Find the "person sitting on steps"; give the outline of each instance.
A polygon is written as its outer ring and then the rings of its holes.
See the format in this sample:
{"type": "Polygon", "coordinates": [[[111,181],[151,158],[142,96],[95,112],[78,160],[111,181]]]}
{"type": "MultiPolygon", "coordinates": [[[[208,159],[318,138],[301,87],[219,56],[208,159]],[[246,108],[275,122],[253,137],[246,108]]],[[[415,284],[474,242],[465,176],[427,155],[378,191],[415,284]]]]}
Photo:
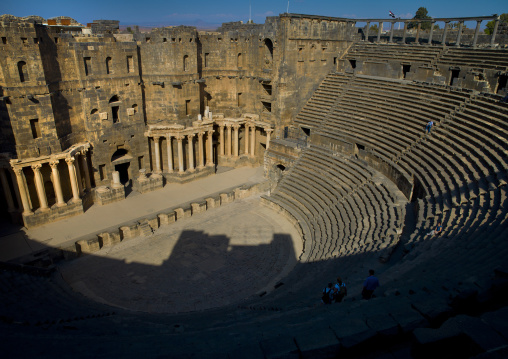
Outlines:
{"type": "Polygon", "coordinates": [[[341,302],[346,295],[347,297],[347,288],[344,282],[343,283],[341,277],[337,277],[337,282],[334,287],[334,299],[336,303],[341,302]]]}
{"type": "Polygon", "coordinates": [[[442,227],[441,222],[438,222],[437,226],[432,230],[428,233],[427,234],[426,236],[438,236],[441,231],[442,233],[442,227]]]}
{"type": "Polygon", "coordinates": [[[334,285],[332,283],[328,283],[327,287],[324,288],[322,292],[322,303],[325,304],[332,304],[333,292],[332,286],[334,285]]]}

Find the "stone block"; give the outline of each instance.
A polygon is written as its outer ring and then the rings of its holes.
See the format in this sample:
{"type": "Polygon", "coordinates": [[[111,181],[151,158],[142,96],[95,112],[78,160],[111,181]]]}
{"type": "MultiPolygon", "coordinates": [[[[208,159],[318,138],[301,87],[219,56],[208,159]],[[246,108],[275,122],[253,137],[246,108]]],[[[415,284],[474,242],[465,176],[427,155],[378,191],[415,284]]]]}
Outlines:
{"type": "Polygon", "coordinates": [[[84,254],[96,252],[100,250],[100,245],[99,240],[98,238],[94,238],[92,239],[85,239],[77,241],[76,244],[77,248],[79,248],[79,252],[84,254]]]}
{"type": "Polygon", "coordinates": [[[398,335],[399,331],[398,324],[389,314],[385,313],[381,313],[376,315],[370,316],[367,318],[366,323],[370,328],[374,330],[379,334],[385,337],[393,337],[398,335]]]}
{"type": "Polygon", "coordinates": [[[292,354],[297,356],[294,358],[298,358],[298,349],[294,340],[292,336],[286,335],[282,336],[278,336],[268,339],[261,341],[260,344],[263,353],[267,359],[276,358],[284,358],[291,357],[291,353],[292,354]]]}
{"type": "Polygon", "coordinates": [[[159,220],[157,215],[156,217],[148,219],[147,218],[148,225],[153,229],[151,230],[155,230],[159,228],[159,220]]]}
{"type": "Polygon", "coordinates": [[[411,307],[409,303],[399,304],[394,310],[390,310],[390,316],[397,322],[400,329],[403,333],[411,332],[415,329],[419,327],[424,327],[428,325],[428,321],[419,313],[411,307]]]}
{"type": "Polygon", "coordinates": [[[191,203],[192,216],[193,215],[199,213],[205,212],[207,209],[207,202],[205,201],[197,203],[191,203]]]}
{"type": "Polygon", "coordinates": [[[121,239],[123,240],[139,236],[139,231],[137,227],[137,224],[135,224],[128,226],[124,226],[120,227],[120,231],[121,239]]]}
{"type": "Polygon", "coordinates": [[[241,199],[249,197],[251,194],[251,188],[245,185],[234,189],[234,198],[237,199],[241,199]]]}
{"type": "Polygon", "coordinates": [[[190,217],[192,215],[192,211],[191,208],[178,208],[174,210],[175,216],[176,217],[175,220],[179,220],[181,219],[190,217]]]}
{"type": "Polygon", "coordinates": [[[142,176],[133,179],[133,189],[140,193],[146,193],[154,191],[163,188],[163,177],[159,175],[155,175],[151,174],[149,178],[142,176]]]}
{"type": "Polygon", "coordinates": [[[347,317],[340,320],[342,321],[336,323],[334,322],[330,324],[331,327],[340,341],[342,346],[347,349],[351,349],[355,347],[360,344],[362,344],[369,340],[373,339],[376,335],[376,331],[367,326],[364,320],[357,318],[347,317]]]}
{"type": "Polygon", "coordinates": [[[230,192],[228,193],[221,193],[220,196],[221,205],[222,205],[234,202],[235,196],[234,192],[230,192]]]}
{"type": "Polygon", "coordinates": [[[207,208],[207,209],[216,208],[220,207],[220,197],[208,197],[210,198],[206,198],[207,208]]]}
{"type": "Polygon", "coordinates": [[[113,188],[106,186],[100,186],[94,189],[94,203],[98,205],[104,205],[122,200],[125,198],[125,190],[124,186],[113,188]]]}
{"type": "Polygon", "coordinates": [[[100,120],[107,120],[108,118],[108,112],[103,112],[99,114],[99,116],[100,120]]]}
{"type": "Polygon", "coordinates": [[[305,333],[296,335],[295,338],[297,345],[301,352],[302,358],[334,358],[338,357],[340,347],[340,343],[333,331],[329,328],[314,328],[314,329],[305,333]]]}
{"type": "Polygon", "coordinates": [[[107,246],[111,246],[120,242],[121,241],[120,234],[119,232],[106,232],[98,235],[98,237],[99,243],[101,248],[107,246]]]}

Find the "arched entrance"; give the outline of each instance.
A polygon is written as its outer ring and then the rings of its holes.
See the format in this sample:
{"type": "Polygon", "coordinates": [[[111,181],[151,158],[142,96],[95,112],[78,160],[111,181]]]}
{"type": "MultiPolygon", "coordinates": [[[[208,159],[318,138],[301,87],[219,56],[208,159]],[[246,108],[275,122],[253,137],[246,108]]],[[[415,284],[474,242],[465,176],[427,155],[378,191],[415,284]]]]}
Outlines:
{"type": "Polygon", "coordinates": [[[120,148],[111,156],[111,162],[114,166],[114,170],[119,172],[120,178],[120,182],[125,185],[129,182],[130,178],[129,172],[130,164],[131,159],[132,161],[132,157],[126,149],[120,148]]]}

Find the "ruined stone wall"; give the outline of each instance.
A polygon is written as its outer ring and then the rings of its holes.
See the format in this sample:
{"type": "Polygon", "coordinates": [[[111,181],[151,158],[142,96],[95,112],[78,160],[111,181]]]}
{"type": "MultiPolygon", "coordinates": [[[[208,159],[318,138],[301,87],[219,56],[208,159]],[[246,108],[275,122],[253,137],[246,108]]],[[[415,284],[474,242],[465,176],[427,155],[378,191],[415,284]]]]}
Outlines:
{"type": "MultiPolygon", "coordinates": [[[[281,23],[278,35],[277,53],[279,66],[276,75],[276,103],[274,107],[274,116],[277,120],[279,130],[285,126],[289,125],[327,73],[336,68],[336,61],[347,49],[355,38],[355,30],[354,25],[331,18],[304,16],[281,15],[280,19],[281,23]]],[[[280,136],[280,131],[275,134],[280,136]]]]}
{"type": "Polygon", "coordinates": [[[203,111],[200,101],[200,85],[196,82],[199,78],[199,67],[198,34],[194,27],[181,27],[157,29],[145,35],[139,42],[142,73],[144,84],[146,116],[147,124],[165,123],[179,121],[183,123],[187,123],[203,111]]]}
{"type": "Polygon", "coordinates": [[[224,113],[226,117],[236,116],[241,113],[262,112],[262,106],[260,99],[263,89],[259,78],[266,78],[271,80],[269,70],[272,64],[272,59],[265,44],[265,35],[263,26],[248,24],[227,27],[230,31],[213,33],[200,33],[201,50],[202,76],[205,80],[203,87],[203,98],[204,106],[210,106],[214,111],[224,113]]]}
{"type": "Polygon", "coordinates": [[[36,29],[37,25],[33,22],[28,21],[20,23],[9,18],[0,20],[0,44],[2,55],[0,59],[0,66],[2,70],[0,81],[2,96],[8,97],[2,101],[2,129],[6,130],[0,135],[2,146],[12,150],[14,145],[5,142],[14,140],[16,152],[19,158],[37,157],[42,154],[47,154],[62,150],[54,130],[55,124],[51,104],[51,99],[46,86],[45,71],[43,61],[40,52],[41,41],[44,40],[36,29]]]}

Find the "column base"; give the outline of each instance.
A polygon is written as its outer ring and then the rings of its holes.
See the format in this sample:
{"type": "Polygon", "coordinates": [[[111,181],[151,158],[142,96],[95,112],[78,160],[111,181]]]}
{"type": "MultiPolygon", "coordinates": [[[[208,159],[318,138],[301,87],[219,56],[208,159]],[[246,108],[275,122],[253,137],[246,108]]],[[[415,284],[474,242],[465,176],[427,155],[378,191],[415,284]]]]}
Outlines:
{"type": "Polygon", "coordinates": [[[183,183],[190,182],[197,179],[209,176],[215,174],[215,166],[212,164],[211,166],[207,166],[202,168],[197,168],[192,171],[189,170],[185,172],[172,173],[164,174],[167,183],[183,183]]]}
{"type": "Polygon", "coordinates": [[[77,202],[73,202],[71,199],[65,206],[60,207],[55,205],[50,208],[46,210],[41,211],[37,210],[37,211],[31,214],[27,215],[23,212],[23,223],[26,228],[33,228],[42,225],[60,220],[66,218],[84,213],[83,205],[81,201],[77,202]]]}
{"type": "Polygon", "coordinates": [[[60,207],[64,207],[68,205],[65,203],[57,203],[53,206],[60,207]]]}

